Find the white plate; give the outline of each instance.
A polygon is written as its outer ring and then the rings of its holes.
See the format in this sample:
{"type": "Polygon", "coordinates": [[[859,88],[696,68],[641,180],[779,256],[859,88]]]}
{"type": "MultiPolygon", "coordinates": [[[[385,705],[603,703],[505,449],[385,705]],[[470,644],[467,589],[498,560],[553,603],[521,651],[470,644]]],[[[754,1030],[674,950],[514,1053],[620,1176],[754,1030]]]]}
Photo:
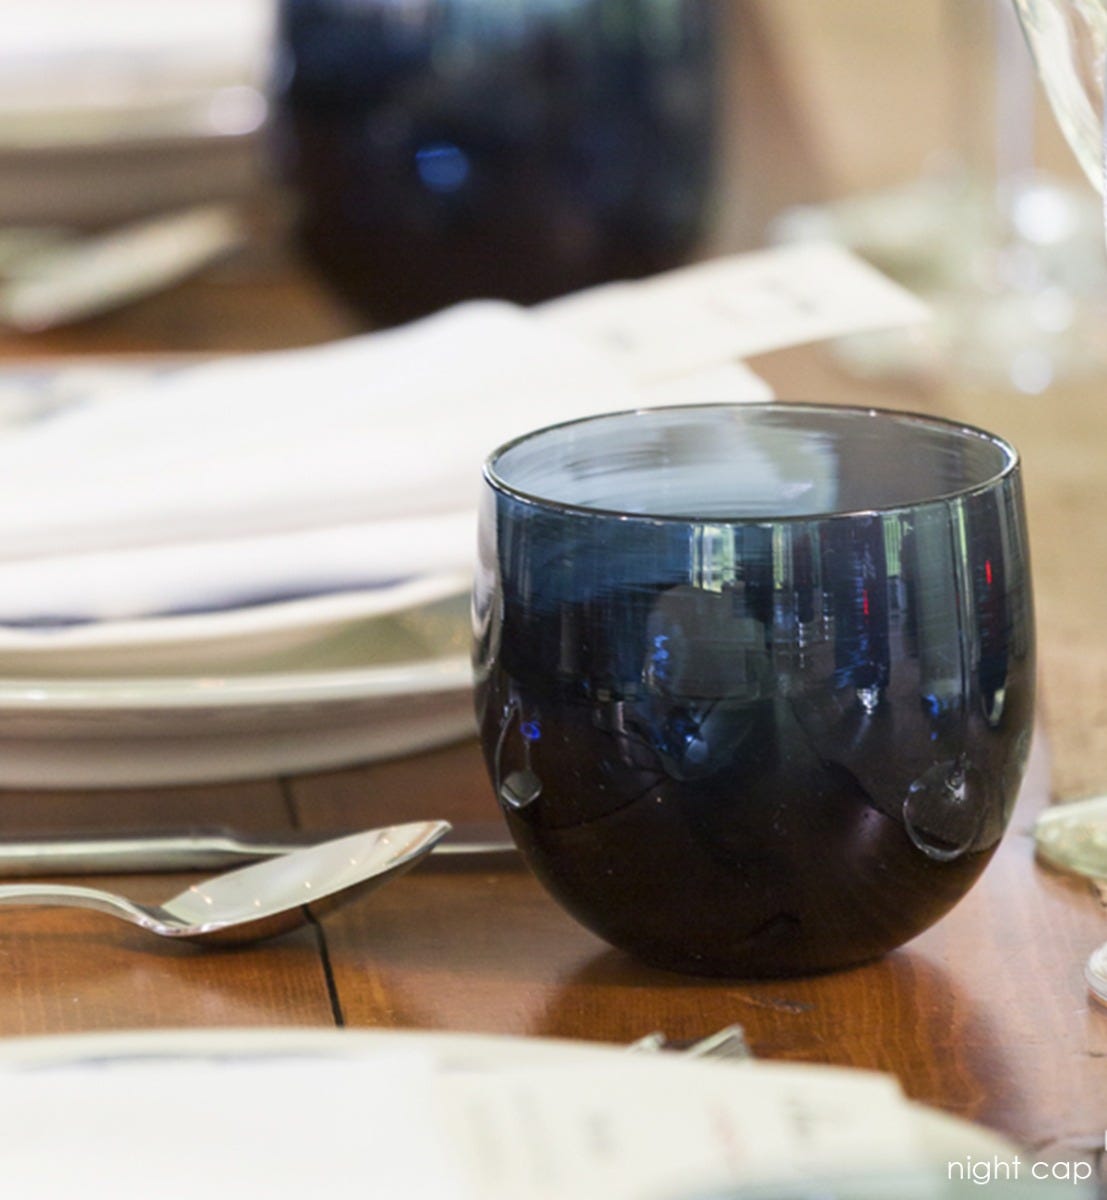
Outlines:
{"type": "Polygon", "coordinates": [[[7,33],[0,51],[0,150],[11,147],[64,149],[138,142],[147,145],[184,138],[229,136],[257,128],[266,111],[262,97],[248,104],[241,93],[246,89],[263,89],[271,67],[274,6],[266,0],[224,0],[220,3],[176,3],[151,6],[143,0],[97,0],[94,10],[81,0],[50,0],[30,7],[20,0],[0,0],[0,17],[7,33]]]}
{"type": "Polygon", "coordinates": [[[207,669],[222,672],[268,669],[282,656],[337,633],[343,627],[446,600],[461,614],[470,584],[469,576],[447,574],[404,580],[382,587],[230,609],[168,617],[98,622],[55,628],[16,628],[0,625],[0,672],[6,675],[101,676],[196,673],[207,669]]]}
{"type": "Polygon", "coordinates": [[[571,1195],[577,1200],[663,1195],[699,1196],[695,1170],[721,1171],[720,1184],[830,1160],[838,1168],[931,1171],[944,1180],[950,1161],[1009,1159],[1018,1151],[996,1134],[904,1100],[889,1078],[852,1070],[782,1063],[693,1060],[675,1054],[627,1055],[622,1048],[573,1042],[410,1031],[254,1030],[132,1033],[11,1040],[0,1044],[0,1067],[6,1103],[12,1169],[46,1172],[34,1155],[35,1140],[56,1144],[60,1113],[67,1153],[50,1156],[47,1196],[62,1195],[93,1165],[101,1188],[151,1172],[174,1197],[185,1183],[211,1197],[296,1195],[307,1170],[313,1195],[416,1194],[438,1170],[439,1197],[472,1196],[493,1200],[571,1195]],[[453,1163],[472,1190],[451,1186],[443,1161],[453,1163]],[[550,1171],[561,1176],[562,1188],[551,1185],[550,1171]],[[668,1176],[689,1184],[677,1192],[668,1176]]]}
{"type": "Polygon", "coordinates": [[[475,727],[463,600],[456,599],[384,618],[343,625],[333,636],[269,659],[252,672],[118,678],[33,678],[0,680],[0,786],[35,788],[113,787],[214,782],[325,769],[422,750],[471,735],[475,727]]]}
{"type": "MultiPolygon", "coordinates": [[[[469,736],[474,732],[468,652],[467,577],[441,574],[380,588],[215,612],[154,619],[98,623],[47,630],[0,628],[0,787],[60,789],[205,783],[324,769],[409,753],[469,736]]],[[[31,421],[174,367],[174,361],[28,363],[0,377],[0,427],[31,421]]]]}
{"type": "MultiPolygon", "coordinates": [[[[344,626],[445,600],[461,606],[472,582],[468,573],[447,572],[365,589],[193,614],[98,622],[50,628],[0,626],[0,676],[105,677],[128,675],[219,673],[282,669],[282,657],[298,652],[311,643],[332,636],[344,626]]],[[[99,359],[27,362],[5,368],[0,375],[0,431],[33,423],[69,408],[92,403],[156,378],[167,376],[197,360],[163,357],[134,360],[99,359]]]]}

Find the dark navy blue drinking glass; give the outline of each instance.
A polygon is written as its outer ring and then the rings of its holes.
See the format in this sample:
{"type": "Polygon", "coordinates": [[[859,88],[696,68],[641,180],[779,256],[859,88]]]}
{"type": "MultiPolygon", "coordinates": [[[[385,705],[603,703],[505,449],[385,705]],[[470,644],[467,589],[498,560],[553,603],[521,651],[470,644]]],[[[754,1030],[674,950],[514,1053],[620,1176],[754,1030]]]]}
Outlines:
{"type": "Polygon", "coordinates": [[[273,148],[296,200],[296,239],[329,282],[375,323],[405,321],[464,299],[492,296],[530,304],[611,280],[650,275],[682,263],[698,243],[710,217],[717,167],[721,46],[726,5],[709,0],[280,0],[273,148]]]}
{"type": "Polygon", "coordinates": [[[539,431],[497,450],[486,465],[474,610],[478,716],[488,771],[513,836],[539,879],[574,916],[609,942],[651,963],[682,971],[738,976],[779,975],[836,968],[873,958],[920,933],[959,899],[987,864],[1009,820],[1029,748],[1034,700],[1032,600],[1018,458],[1011,446],[982,431],[920,416],[808,405],[770,404],[673,408],[602,416],[539,431]]]}

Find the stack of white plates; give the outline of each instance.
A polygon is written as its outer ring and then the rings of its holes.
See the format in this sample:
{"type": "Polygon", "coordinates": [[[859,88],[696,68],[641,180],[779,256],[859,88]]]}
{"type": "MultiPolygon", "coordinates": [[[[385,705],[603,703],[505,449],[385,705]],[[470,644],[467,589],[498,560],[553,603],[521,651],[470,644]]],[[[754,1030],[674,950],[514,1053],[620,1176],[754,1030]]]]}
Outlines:
{"type": "Polygon", "coordinates": [[[0,786],[62,788],[205,782],[309,771],[412,752],[461,738],[474,731],[468,653],[466,580],[443,576],[376,589],[219,612],[84,626],[52,631],[0,629],[0,786]]]}
{"type": "MultiPolygon", "coordinates": [[[[48,627],[0,626],[0,787],[71,788],[210,782],[323,769],[415,751],[465,737],[474,730],[469,656],[468,575],[453,573],[389,582],[378,587],[199,613],[48,627]]],[[[120,366],[59,368],[55,365],[9,372],[0,385],[0,417],[16,424],[119,385],[120,366]]]]}
{"type": "Polygon", "coordinates": [[[256,192],[259,183],[257,135],[266,118],[266,80],[270,72],[274,0],[97,0],[92,5],[84,0],[0,0],[0,219],[9,223],[89,225],[110,223],[161,210],[256,192]]]}

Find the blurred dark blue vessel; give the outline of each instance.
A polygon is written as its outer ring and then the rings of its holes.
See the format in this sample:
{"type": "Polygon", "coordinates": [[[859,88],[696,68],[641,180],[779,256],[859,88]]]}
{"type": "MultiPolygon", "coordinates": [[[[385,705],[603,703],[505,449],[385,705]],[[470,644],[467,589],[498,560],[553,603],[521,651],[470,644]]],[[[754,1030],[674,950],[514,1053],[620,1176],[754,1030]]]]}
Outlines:
{"type": "Polygon", "coordinates": [[[677,265],[690,254],[705,224],[711,192],[717,125],[718,46],[723,6],[715,0],[281,0],[274,131],[281,170],[298,195],[297,240],[337,290],[377,323],[405,320],[468,297],[500,297],[528,304],[617,278],[639,277],[677,265]]]}

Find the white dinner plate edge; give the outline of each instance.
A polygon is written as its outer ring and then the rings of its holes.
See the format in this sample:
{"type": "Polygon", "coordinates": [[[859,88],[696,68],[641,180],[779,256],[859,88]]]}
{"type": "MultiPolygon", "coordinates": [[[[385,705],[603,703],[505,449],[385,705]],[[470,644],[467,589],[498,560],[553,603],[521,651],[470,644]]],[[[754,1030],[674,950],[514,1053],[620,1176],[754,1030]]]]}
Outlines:
{"type": "Polygon", "coordinates": [[[0,679],[0,712],[68,712],[223,708],[259,706],[276,707],[370,699],[375,697],[443,694],[472,688],[472,667],[468,654],[439,659],[376,667],[234,676],[178,676],[80,680],[0,679]]]}

